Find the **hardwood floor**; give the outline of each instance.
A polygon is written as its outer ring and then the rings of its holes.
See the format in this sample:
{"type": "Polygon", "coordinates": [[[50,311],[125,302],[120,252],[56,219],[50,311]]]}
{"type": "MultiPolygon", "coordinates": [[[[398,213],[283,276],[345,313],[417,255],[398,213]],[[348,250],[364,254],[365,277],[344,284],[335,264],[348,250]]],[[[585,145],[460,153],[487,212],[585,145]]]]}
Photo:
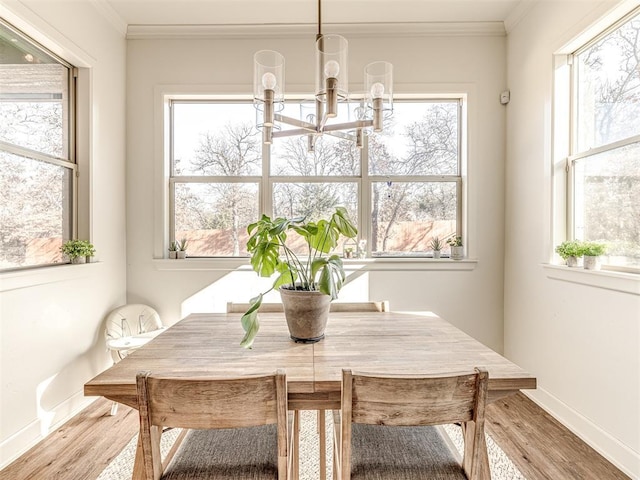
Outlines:
{"type": "Polygon", "coordinates": [[[116,415],[111,417],[110,412],[112,402],[101,398],[66,423],[12,463],[0,471],[0,480],[95,480],[106,467],[117,455],[138,430],[138,412],[121,404],[116,415]]]}
{"type": "Polygon", "coordinates": [[[607,480],[630,479],[628,477],[522,393],[494,402],[486,407],[486,430],[527,479],[534,480],[607,480]]]}
{"type": "MultiPolygon", "coordinates": [[[[488,432],[517,466],[528,480],[611,480],[630,479],[521,393],[493,403],[486,408],[486,424],[488,432]]],[[[109,416],[111,403],[101,398],[0,472],[0,480],[94,480],[136,433],[138,425],[137,411],[121,405],[116,416],[109,416]]]]}

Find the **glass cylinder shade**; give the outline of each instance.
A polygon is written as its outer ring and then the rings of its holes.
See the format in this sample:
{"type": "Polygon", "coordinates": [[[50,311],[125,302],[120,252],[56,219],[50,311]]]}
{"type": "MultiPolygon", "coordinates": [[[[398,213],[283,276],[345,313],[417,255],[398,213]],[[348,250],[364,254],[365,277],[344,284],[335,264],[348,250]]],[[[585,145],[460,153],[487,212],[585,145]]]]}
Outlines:
{"type": "Polygon", "coordinates": [[[316,95],[318,99],[327,103],[326,110],[327,115],[332,116],[336,114],[331,106],[337,101],[342,101],[348,99],[348,43],[346,39],[339,35],[323,35],[316,41],[316,95]]]}
{"type": "Polygon", "coordinates": [[[368,64],[365,68],[365,89],[367,102],[371,108],[376,103],[380,104],[385,118],[391,115],[393,108],[393,66],[390,62],[379,61],[368,64]],[[383,101],[374,102],[380,99],[383,101]]]}
{"type": "Polygon", "coordinates": [[[254,77],[253,81],[254,87],[254,99],[258,102],[265,102],[265,91],[273,90],[273,102],[284,102],[284,84],[285,80],[284,71],[284,65],[285,63],[283,55],[275,51],[269,50],[262,50],[254,53],[254,77]]]}

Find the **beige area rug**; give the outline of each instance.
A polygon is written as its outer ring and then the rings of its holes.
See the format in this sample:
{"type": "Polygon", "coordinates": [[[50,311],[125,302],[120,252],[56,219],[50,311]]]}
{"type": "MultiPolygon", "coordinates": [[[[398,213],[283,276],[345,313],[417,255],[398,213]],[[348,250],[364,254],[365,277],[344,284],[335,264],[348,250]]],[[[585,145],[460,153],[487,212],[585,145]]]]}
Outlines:
{"type": "MultiPolygon", "coordinates": [[[[317,415],[315,411],[301,411],[300,480],[319,480],[319,459],[318,444],[319,440],[316,423],[317,415]]],[[[100,475],[97,480],[130,480],[131,478],[137,441],[137,434],[132,439],[100,475]]],[[[526,480],[525,478],[488,434],[487,442],[492,480],[526,480]]],[[[451,440],[452,445],[457,449],[460,456],[462,455],[463,439],[460,427],[453,425],[445,425],[444,430],[451,440]]],[[[328,411],[326,420],[327,434],[327,476],[331,479],[332,467],[332,451],[333,425],[328,411]]],[[[161,446],[162,456],[164,457],[177,437],[179,430],[172,430],[163,434],[161,446]]]]}

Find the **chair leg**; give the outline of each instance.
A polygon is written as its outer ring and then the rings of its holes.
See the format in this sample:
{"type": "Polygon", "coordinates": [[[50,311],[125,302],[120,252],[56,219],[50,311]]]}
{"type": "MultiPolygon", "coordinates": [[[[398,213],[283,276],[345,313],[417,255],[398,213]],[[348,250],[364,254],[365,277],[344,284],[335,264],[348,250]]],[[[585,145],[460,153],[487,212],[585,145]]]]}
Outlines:
{"type": "Polygon", "coordinates": [[[326,431],[325,414],[325,410],[318,410],[317,420],[319,437],[319,462],[320,480],[327,480],[326,469],[326,431]]]}
{"type": "Polygon", "coordinates": [[[112,404],[110,414],[112,416],[116,415],[118,408],[118,403],[114,401],[112,404]]]}
{"type": "Polygon", "coordinates": [[[292,480],[298,480],[299,476],[299,456],[300,434],[300,410],[294,410],[293,437],[293,443],[294,447],[291,453],[293,457],[293,471],[292,480]]]}

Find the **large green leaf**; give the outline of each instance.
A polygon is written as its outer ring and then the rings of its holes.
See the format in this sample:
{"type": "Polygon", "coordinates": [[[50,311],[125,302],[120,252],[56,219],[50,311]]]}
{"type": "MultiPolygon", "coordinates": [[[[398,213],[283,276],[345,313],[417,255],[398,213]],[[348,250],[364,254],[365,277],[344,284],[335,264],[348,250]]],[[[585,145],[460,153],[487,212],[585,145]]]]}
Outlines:
{"type": "Polygon", "coordinates": [[[272,241],[268,242],[260,242],[252,252],[251,263],[252,267],[261,277],[269,277],[274,273],[279,262],[279,254],[280,244],[276,241],[272,241]]]}
{"type": "Polygon", "coordinates": [[[335,225],[339,233],[349,238],[355,238],[357,235],[357,228],[353,224],[351,220],[348,215],[346,208],[342,207],[337,207],[335,212],[332,216],[332,221],[335,225]]]}
{"type": "Polygon", "coordinates": [[[333,255],[327,259],[319,259],[319,261],[314,263],[316,271],[320,270],[320,276],[318,282],[318,290],[326,294],[331,296],[332,300],[336,299],[346,277],[344,273],[342,260],[336,255],[333,255]]]}
{"type": "Polygon", "coordinates": [[[256,297],[251,299],[249,308],[241,318],[241,324],[245,332],[244,336],[240,343],[241,346],[245,348],[251,348],[260,326],[258,316],[258,311],[263,299],[263,294],[260,294],[256,297]]]}
{"type": "Polygon", "coordinates": [[[333,224],[325,220],[320,220],[317,224],[317,229],[314,234],[310,235],[307,239],[312,248],[318,252],[329,253],[337,244],[339,233],[333,224]]]}
{"type": "Polygon", "coordinates": [[[328,259],[325,257],[319,257],[314,260],[311,265],[312,278],[315,278],[318,272],[327,265],[328,259]]]}

